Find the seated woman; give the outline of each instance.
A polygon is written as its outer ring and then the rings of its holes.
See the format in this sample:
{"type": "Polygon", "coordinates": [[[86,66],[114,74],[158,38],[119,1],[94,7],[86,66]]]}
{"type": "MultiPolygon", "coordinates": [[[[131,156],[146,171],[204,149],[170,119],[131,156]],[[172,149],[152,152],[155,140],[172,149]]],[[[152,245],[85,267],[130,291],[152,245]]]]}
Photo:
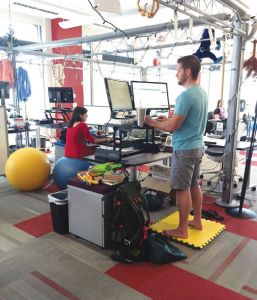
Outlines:
{"type": "Polygon", "coordinates": [[[92,136],[86,123],[87,115],[87,109],[83,107],[77,107],[73,110],[71,119],[68,124],[67,132],[66,137],[65,156],[71,158],[81,158],[84,156],[94,155],[95,151],[95,147],[89,147],[86,142],[93,144],[94,143],[99,143],[111,142],[113,138],[98,138],[96,139],[92,136]]]}
{"type": "Polygon", "coordinates": [[[217,119],[224,119],[228,118],[226,116],[226,112],[224,106],[224,102],[222,100],[218,100],[216,109],[214,111],[214,118],[217,119]]]}

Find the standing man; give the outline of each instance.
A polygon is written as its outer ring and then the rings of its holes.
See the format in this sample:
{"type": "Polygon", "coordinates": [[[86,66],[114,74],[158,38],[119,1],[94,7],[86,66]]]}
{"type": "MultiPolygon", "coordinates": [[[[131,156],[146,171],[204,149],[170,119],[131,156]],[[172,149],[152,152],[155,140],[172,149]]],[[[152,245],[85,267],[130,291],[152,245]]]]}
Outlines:
{"type": "Polygon", "coordinates": [[[199,59],[193,55],[180,57],[177,62],[177,74],[178,84],[183,86],[186,90],[180,94],[176,101],[175,110],[172,118],[162,117],[154,121],[150,116],[145,116],[145,123],[150,126],[165,131],[173,132],[173,139],[172,137],[173,149],[171,179],[171,188],[176,190],[176,196],[179,212],[179,224],[177,228],[172,230],[165,230],[164,234],[177,238],[188,238],[188,225],[193,227],[198,230],[202,230],[201,214],[202,208],[202,193],[198,182],[202,158],[204,151],[204,147],[203,136],[206,128],[207,118],[208,99],[206,93],[199,85],[199,75],[201,67],[199,59]],[[194,211],[194,217],[192,221],[187,221],[192,204],[194,211]]]}

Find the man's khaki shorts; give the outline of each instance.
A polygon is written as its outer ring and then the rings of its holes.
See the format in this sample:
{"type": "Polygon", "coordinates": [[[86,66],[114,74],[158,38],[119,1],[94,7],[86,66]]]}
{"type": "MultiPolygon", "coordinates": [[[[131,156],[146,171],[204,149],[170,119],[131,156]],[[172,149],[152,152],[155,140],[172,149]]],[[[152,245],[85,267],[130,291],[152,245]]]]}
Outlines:
{"type": "Polygon", "coordinates": [[[204,149],[196,149],[194,150],[188,150],[174,151],[172,156],[171,175],[171,188],[177,190],[182,190],[189,189],[198,185],[198,183],[200,172],[200,166],[204,153],[204,149]]]}

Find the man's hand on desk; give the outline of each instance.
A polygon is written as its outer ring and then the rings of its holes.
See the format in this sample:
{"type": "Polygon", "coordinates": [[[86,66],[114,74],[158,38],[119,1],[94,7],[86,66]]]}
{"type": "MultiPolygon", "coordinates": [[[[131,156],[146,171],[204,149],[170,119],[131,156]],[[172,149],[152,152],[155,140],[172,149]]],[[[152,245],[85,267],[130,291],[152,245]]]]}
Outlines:
{"type": "Polygon", "coordinates": [[[162,122],[167,120],[168,118],[165,116],[164,115],[160,116],[159,116],[155,119],[154,119],[151,117],[147,115],[146,114],[144,121],[145,124],[150,126],[154,126],[155,121],[162,122]]]}
{"type": "Polygon", "coordinates": [[[162,122],[167,120],[168,118],[166,116],[162,115],[160,116],[158,116],[157,121],[158,121],[162,122]]]}
{"type": "Polygon", "coordinates": [[[154,124],[154,120],[148,115],[146,115],[144,119],[144,123],[147,125],[152,126],[154,124]]]}

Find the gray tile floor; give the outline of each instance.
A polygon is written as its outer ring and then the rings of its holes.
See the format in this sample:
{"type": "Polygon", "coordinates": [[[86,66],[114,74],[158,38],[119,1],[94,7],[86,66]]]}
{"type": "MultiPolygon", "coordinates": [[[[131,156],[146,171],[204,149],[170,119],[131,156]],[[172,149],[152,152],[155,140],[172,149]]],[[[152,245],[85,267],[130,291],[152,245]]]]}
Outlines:
{"type": "MultiPolygon", "coordinates": [[[[28,219],[49,211],[49,206],[47,198],[48,194],[44,191],[28,192],[19,192],[9,186],[4,177],[0,177],[0,298],[9,300],[18,299],[128,299],[149,299],[148,297],[108,276],[103,273],[116,264],[109,258],[110,250],[104,250],[84,240],[69,235],[63,236],[53,232],[39,238],[35,238],[14,226],[18,222],[28,219]]],[[[180,268],[232,290],[253,299],[257,299],[257,241],[237,234],[225,231],[201,251],[179,244],[179,248],[188,255],[187,262],[174,263],[180,268]]],[[[175,208],[166,204],[164,208],[158,212],[152,214],[152,220],[156,220],[166,215],[175,208]]],[[[252,192],[248,194],[252,200],[253,210],[257,211],[256,192],[252,192]]],[[[162,183],[157,179],[154,184],[164,190],[169,188],[168,182],[162,183]]],[[[213,168],[213,163],[204,158],[203,168],[213,168]]],[[[252,167],[252,180],[257,182],[257,167],[252,167]]],[[[143,184],[153,186],[154,178],[147,178],[143,184]]],[[[244,165],[239,164],[238,173],[243,174],[244,165]]],[[[207,193],[209,188],[203,180],[203,187],[207,193]]],[[[201,295],[192,295],[192,299],[201,299],[201,295]]]]}

